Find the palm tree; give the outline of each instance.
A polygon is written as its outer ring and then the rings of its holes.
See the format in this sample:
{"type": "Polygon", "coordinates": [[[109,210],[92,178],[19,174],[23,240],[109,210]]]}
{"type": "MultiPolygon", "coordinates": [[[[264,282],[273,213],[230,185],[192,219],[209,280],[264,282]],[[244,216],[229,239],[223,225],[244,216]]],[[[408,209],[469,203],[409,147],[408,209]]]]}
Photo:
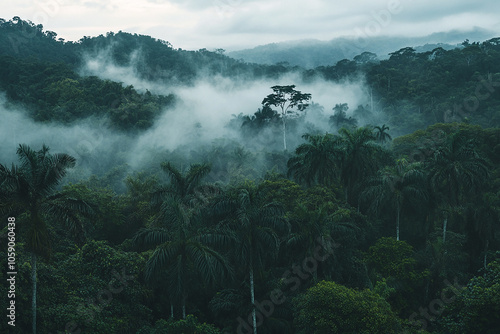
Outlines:
{"type": "Polygon", "coordinates": [[[58,221],[66,224],[70,231],[81,234],[83,230],[81,219],[82,216],[90,216],[93,210],[88,204],[81,200],[69,197],[65,193],[56,191],[68,169],[75,166],[75,158],[66,154],[50,154],[47,146],[43,145],[41,150],[36,151],[25,145],[18,145],[17,154],[21,164],[10,168],[0,164],[0,186],[2,194],[2,213],[14,214],[26,212],[28,216],[28,236],[27,245],[31,253],[32,299],[32,333],[36,334],[37,290],[37,256],[50,257],[50,243],[47,225],[47,221],[58,221]]]}
{"type": "Polygon", "coordinates": [[[210,171],[210,166],[205,164],[192,164],[186,173],[182,174],[179,170],[169,163],[164,163],[160,166],[170,177],[170,183],[154,193],[152,204],[157,211],[152,220],[150,226],[140,230],[134,238],[135,244],[143,248],[156,248],[147,263],[145,277],[150,282],[166,279],[169,293],[173,296],[171,303],[171,314],[173,318],[173,300],[180,300],[182,308],[182,317],[186,318],[186,302],[188,295],[188,287],[193,284],[193,278],[199,277],[208,283],[213,283],[231,274],[231,270],[225,258],[215,250],[203,242],[202,238],[200,218],[201,209],[206,206],[211,195],[215,188],[207,185],[202,185],[202,180],[210,171]]]}
{"type": "Polygon", "coordinates": [[[340,176],[345,188],[346,201],[352,201],[352,195],[356,185],[374,174],[379,165],[380,156],[383,150],[380,146],[375,143],[376,138],[371,129],[367,127],[363,127],[351,130],[343,128],[338,131],[342,139],[342,149],[341,174],[340,176]]]}
{"type": "Polygon", "coordinates": [[[280,206],[272,202],[264,202],[261,195],[255,186],[245,184],[217,200],[213,206],[214,215],[222,218],[220,223],[219,234],[214,233],[213,239],[225,240],[225,244],[230,245],[234,256],[239,265],[247,271],[249,278],[252,310],[253,332],[257,334],[255,299],[254,277],[255,271],[262,269],[267,261],[276,258],[280,244],[278,233],[286,230],[287,226],[280,206]]]}
{"type": "Polygon", "coordinates": [[[329,229],[331,224],[329,221],[328,213],[325,205],[313,211],[309,210],[305,205],[299,204],[295,211],[291,220],[292,230],[287,239],[287,246],[293,251],[298,251],[308,256],[311,255],[314,249],[317,245],[317,238],[330,238],[330,233],[329,229]]]}
{"type": "MultiPolygon", "coordinates": [[[[428,163],[430,183],[435,192],[442,192],[441,201],[449,210],[454,210],[459,206],[462,201],[462,196],[476,193],[487,178],[489,174],[488,165],[487,161],[477,152],[473,141],[462,136],[464,135],[458,132],[448,137],[450,138],[439,148],[434,153],[433,157],[428,163]]],[[[445,214],[443,225],[443,241],[445,243],[448,220],[448,214],[445,214]]]]}
{"type": "Polygon", "coordinates": [[[194,212],[175,199],[163,204],[168,207],[168,219],[160,226],[151,226],[140,230],[134,238],[134,242],[141,247],[156,248],[146,264],[145,279],[150,282],[158,282],[165,278],[168,291],[171,297],[171,315],[173,319],[173,304],[175,300],[180,301],[182,309],[182,318],[186,319],[186,305],[189,287],[201,280],[209,284],[213,284],[230,276],[232,272],[225,257],[207,244],[203,242],[203,236],[201,231],[200,216],[195,216],[194,212]]]}
{"type": "Polygon", "coordinates": [[[388,132],[388,131],[390,128],[384,124],[381,126],[375,126],[374,128],[375,132],[376,140],[382,143],[392,140],[392,138],[388,132]]]}
{"type": "Polygon", "coordinates": [[[486,270],[487,264],[488,249],[491,241],[494,241],[496,236],[500,230],[500,199],[497,194],[491,193],[485,193],[481,199],[480,204],[474,206],[473,210],[474,212],[474,229],[478,236],[484,243],[483,266],[486,270]]]}
{"type": "MultiPolygon", "coordinates": [[[[307,257],[312,257],[320,244],[328,254],[333,254],[333,248],[338,246],[332,238],[333,235],[337,236],[342,234],[347,231],[352,231],[357,229],[353,224],[342,222],[335,223],[332,218],[328,213],[328,209],[326,204],[312,210],[305,205],[299,204],[290,217],[291,232],[286,239],[287,252],[289,250],[288,256],[292,256],[296,255],[300,258],[307,257]]],[[[333,269],[332,262],[326,264],[322,267],[324,276],[326,273],[326,269],[333,269]]],[[[318,270],[315,270],[313,274],[314,281],[317,281],[317,276],[318,270]]]]}
{"type": "Polygon", "coordinates": [[[338,176],[338,168],[342,152],[341,143],[338,137],[328,133],[324,135],[314,135],[306,134],[302,136],[307,142],[298,146],[295,151],[295,156],[289,159],[288,164],[288,175],[293,176],[298,181],[303,181],[309,186],[316,184],[330,185],[338,176]]]}
{"type": "Polygon", "coordinates": [[[155,194],[154,198],[160,201],[166,197],[175,197],[182,201],[185,205],[190,204],[194,205],[196,203],[203,202],[203,191],[209,189],[209,186],[204,187],[202,180],[211,172],[211,166],[207,164],[192,164],[184,175],[175,167],[169,162],[161,163],[162,170],[169,176],[170,182],[167,186],[161,187],[155,194]]]}
{"type": "Polygon", "coordinates": [[[383,207],[389,207],[396,212],[396,239],[400,241],[400,220],[401,212],[406,206],[406,204],[413,203],[414,205],[427,197],[424,186],[424,175],[422,163],[410,163],[405,159],[398,159],[395,166],[388,166],[379,171],[376,177],[369,181],[368,186],[362,196],[370,202],[370,209],[378,213],[383,207]]]}
{"type": "MultiPolygon", "coordinates": [[[[200,210],[208,205],[210,199],[220,194],[220,189],[212,185],[202,183],[203,179],[210,173],[212,167],[208,164],[192,164],[184,174],[170,163],[166,162],[161,164],[161,168],[169,177],[170,183],[160,187],[153,193],[152,200],[152,206],[157,212],[153,218],[153,224],[162,224],[169,221],[172,208],[172,203],[178,203],[182,206],[183,212],[192,216],[198,215],[200,210]]],[[[177,209],[173,209],[175,213],[177,209]]]]}

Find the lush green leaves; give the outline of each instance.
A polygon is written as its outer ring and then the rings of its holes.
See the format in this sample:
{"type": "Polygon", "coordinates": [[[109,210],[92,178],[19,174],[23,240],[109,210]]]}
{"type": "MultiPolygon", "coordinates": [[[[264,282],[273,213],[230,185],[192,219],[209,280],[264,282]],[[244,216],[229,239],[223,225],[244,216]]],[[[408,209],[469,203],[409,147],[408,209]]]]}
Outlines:
{"type": "Polygon", "coordinates": [[[441,322],[442,327],[446,332],[454,334],[462,333],[464,334],[495,333],[498,329],[500,325],[500,264],[497,260],[490,263],[482,275],[472,278],[453,304],[449,305],[444,313],[441,322]]]}
{"type": "Polygon", "coordinates": [[[332,282],[322,281],[295,299],[295,324],[297,328],[297,333],[344,333],[348,334],[369,333],[377,333],[384,334],[401,332],[399,320],[392,311],[388,303],[378,295],[368,290],[357,291],[332,282]]]}

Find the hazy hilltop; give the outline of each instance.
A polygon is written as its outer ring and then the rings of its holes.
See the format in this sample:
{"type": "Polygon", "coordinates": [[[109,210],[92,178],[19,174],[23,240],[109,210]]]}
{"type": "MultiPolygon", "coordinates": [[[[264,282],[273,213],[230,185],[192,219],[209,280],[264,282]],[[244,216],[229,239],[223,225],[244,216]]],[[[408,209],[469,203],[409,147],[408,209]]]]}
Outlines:
{"type": "Polygon", "coordinates": [[[238,62],[230,58],[222,56],[221,52],[211,52],[205,49],[194,51],[175,49],[169,42],[144,35],[132,34],[125,32],[108,32],[95,37],[85,36],[75,42],[67,42],[57,36],[56,32],[44,30],[42,24],[36,24],[30,21],[25,21],[18,17],[8,21],[0,18],[0,55],[10,56],[19,59],[35,59],[45,62],[63,63],[74,69],[81,69],[89,59],[101,59],[118,66],[125,66],[134,65],[137,74],[144,79],[153,80],[176,81],[186,83],[195,77],[197,72],[203,69],[209,72],[215,68],[219,71],[222,58],[225,66],[229,69],[238,62]]]}
{"type": "Polygon", "coordinates": [[[376,53],[379,59],[387,59],[390,53],[404,47],[412,47],[418,52],[427,52],[439,47],[448,50],[458,47],[464,40],[481,41],[494,37],[494,32],[478,28],[470,31],[453,31],[438,33],[422,37],[398,37],[378,36],[362,38],[338,38],[328,41],[322,41],[313,39],[290,41],[261,45],[251,49],[233,51],[226,53],[231,57],[248,62],[263,64],[287,63],[292,66],[300,66],[306,68],[335,65],[339,61],[345,59],[351,59],[364,52],[376,53]]]}

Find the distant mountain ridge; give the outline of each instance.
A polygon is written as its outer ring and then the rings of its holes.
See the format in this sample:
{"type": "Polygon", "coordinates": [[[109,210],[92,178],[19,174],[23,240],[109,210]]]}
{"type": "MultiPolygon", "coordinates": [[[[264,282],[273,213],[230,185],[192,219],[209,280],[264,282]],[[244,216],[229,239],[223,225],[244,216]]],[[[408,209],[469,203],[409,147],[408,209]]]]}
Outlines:
{"type": "Polygon", "coordinates": [[[422,37],[396,37],[380,36],[362,39],[345,38],[338,38],[328,41],[323,41],[312,39],[274,43],[258,46],[254,48],[228,52],[227,55],[236,59],[241,59],[246,62],[270,65],[280,63],[287,63],[292,66],[298,66],[306,68],[314,68],[320,66],[331,66],[344,59],[350,59],[364,52],[376,53],[379,59],[388,59],[388,54],[404,47],[412,47],[418,52],[431,51],[438,47],[448,50],[458,47],[460,43],[468,39],[472,41],[481,41],[494,37],[496,33],[480,28],[476,28],[469,31],[454,31],[436,33],[422,37]]]}

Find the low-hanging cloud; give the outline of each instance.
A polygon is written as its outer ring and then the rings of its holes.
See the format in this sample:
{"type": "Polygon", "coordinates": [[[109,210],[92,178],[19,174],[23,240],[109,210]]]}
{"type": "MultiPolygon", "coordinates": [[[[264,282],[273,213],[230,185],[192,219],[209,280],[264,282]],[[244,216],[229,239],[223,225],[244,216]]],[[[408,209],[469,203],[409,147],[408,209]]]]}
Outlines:
{"type": "MultiPolygon", "coordinates": [[[[314,102],[324,106],[325,111],[323,115],[317,115],[311,112],[307,114],[305,121],[325,131],[329,130],[329,126],[324,115],[332,114],[331,108],[338,103],[348,103],[351,107],[366,103],[364,88],[361,82],[340,84],[320,80],[304,83],[298,74],[290,74],[276,80],[260,80],[240,82],[229,78],[201,78],[193,87],[179,87],[172,90],[181,101],[175,108],[165,111],[152,128],[137,138],[131,154],[134,160],[139,159],[146,152],[145,147],[160,149],[173,150],[182,145],[195,146],[209,143],[218,138],[229,138],[235,140],[240,140],[244,147],[248,146],[241,137],[239,129],[227,128],[227,124],[237,114],[252,115],[260,108],[263,98],[272,93],[271,86],[295,84],[297,89],[305,93],[311,93],[314,102]]],[[[302,132],[306,131],[305,123],[303,126],[302,132]]]]}
{"type": "MultiPolygon", "coordinates": [[[[317,78],[312,80],[304,81],[299,73],[291,73],[276,79],[267,79],[245,80],[235,78],[200,76],[193,85],[170,86],[140,79],[133,64],[141,59],[140,50],[134,53],[128,66],[119,66],[113,63],[107,52],[86,59],[86,64],[81,70],[81,75],[96,75],[102,78],[121,82],[125,85],[132,85],[139,91],[149,91],[159,94],[175,94],[179,101],[175,106],[165,109],[150,129],[139,134],[129,134],[110,130],[106,119],[89,118],[67,125],[52,123],[38,123],[33,121],[23,109],[13,107],[6,102],[5,96],[0,97],[0,113],[3,119],[0,138],[4,144],[0,149],[0,161],[4,163],[17,162],[15,151],[18,144],[25,143],[38,150],[43,143],[50,147],[52,152],[62,152],[70,154],[77,158],[77,167],[74,178],[84,178],[94,174],[103,174],[114,166],[126,164],[133,169],[141,169],[153,160],[152,156],[174,151],[180,148],[188,150],[210,145],[216,140],[222,138],[236,141],[243,147],[257,151],[280,150],[280,146],[273,147],[263,138],[253,138],[252,143],[247,142],[237,125],[229,128],[228,123],[237,115],[252,115],[260,108],[263,98],[272,93],[271,86],[294,84],[299,91],[312,94],[312,101],[324,107],[324,112],[309,110],[304,120],[296,132],[295,138],[290,138],[289,151],[301,141],[300,135],[314,128],[322,132],[331,131],[327,118],[333,114],[332,107],[340,103],[347,103],[350,107],[349,114],[359,105],[366,105],[369,100],[362,79],[354,82],[336,83],[317,78]]],[[[262,136],[276,135],[270,131],[262,136]]]]}
{"type": "Polygon", "coordinates": [[[76,158],[77,168],[80,177],[86,177],[101,170],[108,168],[120,159],[112,152],[118,152],[117,148],[125,147],[130,139],[125,135],[114,132],[107,127],[105,120],[93,119],[86,119],[70,125],[65,125],[57,123],[42,123],[33,121],[25,111],[19,107],[15,107],[9,104],[4,94],[0,94],[0,116],[3,120],[0,124],[0,140],[2,144],[0,148],[0,163],[8,166],[12,163],[17,164],[18,162],[16,151],[19,144],[26,144],[35,150],[40,150],[43,144],[49,147],[52,153],[66,153],[76,158]]]}

